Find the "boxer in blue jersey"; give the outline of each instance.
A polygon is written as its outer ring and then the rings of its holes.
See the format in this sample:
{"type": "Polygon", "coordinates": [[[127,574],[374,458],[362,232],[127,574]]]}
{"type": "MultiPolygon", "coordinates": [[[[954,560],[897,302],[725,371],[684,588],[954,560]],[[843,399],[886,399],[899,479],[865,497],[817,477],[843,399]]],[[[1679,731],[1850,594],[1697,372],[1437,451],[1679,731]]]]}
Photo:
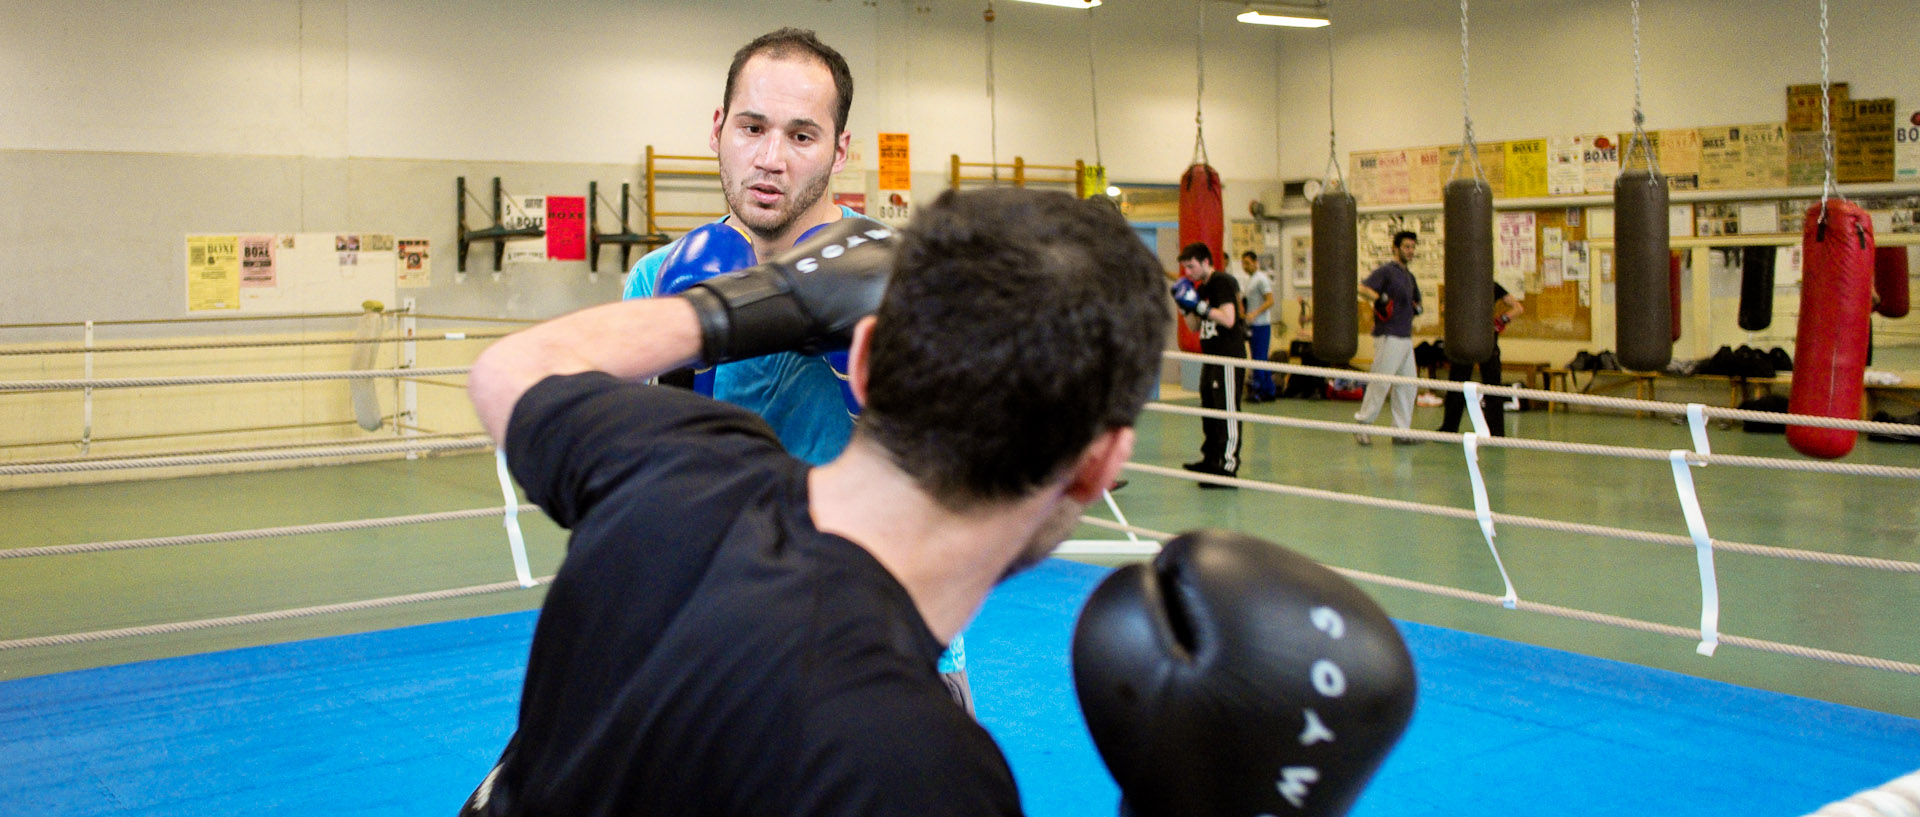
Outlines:
{"type": "MultiPolygon", "coordinates": [[[[792,248],[811,231],[844,218],[865,218],[825,197],[832,175],[844,167],[852,137],[845,127],[852,100],[852,77],[844,57],[806,30],[782,29],[757,38],[734,54],[720,107],[714,114],[708,146],[716,153],[728,215],[646,255],[636,263],[625,286],[625,299],[671,295],[705,277],[748,266],[792,248]]],[[[836,367],[832,356],[783,352],[719,365],[711,373],[712,397],[752,410],[766,420],[791,455],[819,466],[838,456],[851,439],[858,405],[846,389],[844,360],[836,367]]],[[[963,639],[957,635],[939,660],[940,670],[959,703],[974,711],[965,669],[963,639]]]]}

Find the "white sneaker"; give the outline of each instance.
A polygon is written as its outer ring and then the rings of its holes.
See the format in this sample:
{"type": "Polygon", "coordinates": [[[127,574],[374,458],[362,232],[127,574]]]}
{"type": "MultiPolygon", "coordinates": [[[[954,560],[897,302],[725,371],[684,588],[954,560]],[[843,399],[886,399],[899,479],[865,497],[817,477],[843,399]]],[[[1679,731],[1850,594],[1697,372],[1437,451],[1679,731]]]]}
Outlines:
{"type": "Polygon", "coordinates": [[[1367,433],[1355,432],[1354,437],[1356,443],[1362,446],[1371,446],[1371,437],[1367,433]]]}

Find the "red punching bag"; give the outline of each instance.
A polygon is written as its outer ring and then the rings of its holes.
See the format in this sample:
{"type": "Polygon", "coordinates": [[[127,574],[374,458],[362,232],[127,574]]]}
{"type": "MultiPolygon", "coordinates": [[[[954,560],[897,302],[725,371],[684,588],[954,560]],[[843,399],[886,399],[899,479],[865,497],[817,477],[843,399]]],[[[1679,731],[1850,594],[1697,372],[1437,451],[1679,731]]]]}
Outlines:
{"type": "Polygon", "coordinates": [[[1888,318],[1898,318],[1906,316],[1909,311],[1908,270],[1907,247],[1879,247],[1874,254],[1874,289],[1879,301],[1875,304],[1875,311],[1888,318]]]}
{"type": "MultiPolygon", "coordinates": [[[[1801,299],[1789,407],[1790,413],[1852,420],[1860,417],[1864,389],[1863,379],[1868,351],[1874,263],[1874,242],[1870,216],[1854,203],[1839,199],[1825,201],[1826,221],[1820,222],[1821,203],[1814,204],[1807,213],[1803,233],[1804,258],[1801,299]]],[[[1857,431],[1788,425],[1785,433],[1794,450],[1811,457],[1834,460],[1852,451],[1857,431]]]]}
{"type": "MultiPolygon", "coordinates": [[[[1224,229],[1222,186],[1219,174],[1210,165],[1199,163],[1190,166],[1181,179],[1181,194],[1179,202],[1179,234],[1181,247],[1197,242],[1205,244],[1210,250],[1214,267],[1221,270],[1224,259],[1221,246],[1224,229]]],[[[1182,351],[1198,353],[1200,349],[1198,334],[1187,327],[1186,321],[1178,321],[1179,346],[1182,351]]]]}

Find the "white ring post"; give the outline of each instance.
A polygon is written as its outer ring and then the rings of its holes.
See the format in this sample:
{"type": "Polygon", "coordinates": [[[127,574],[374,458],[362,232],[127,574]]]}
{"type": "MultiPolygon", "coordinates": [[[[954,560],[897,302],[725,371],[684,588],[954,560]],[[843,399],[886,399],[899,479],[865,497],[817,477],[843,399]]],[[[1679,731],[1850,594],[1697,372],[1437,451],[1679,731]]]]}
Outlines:
{"type": "Polygon", "coordinates": [[[518,523],[518,512],[519,502],[507,464],[504,449],[496,449],[497,472],[504,496],[506,510],[503,523],[508,535],[516,577],[521,586],[529,588],[534,585],[527,559],[522,531],[518,523]]]}

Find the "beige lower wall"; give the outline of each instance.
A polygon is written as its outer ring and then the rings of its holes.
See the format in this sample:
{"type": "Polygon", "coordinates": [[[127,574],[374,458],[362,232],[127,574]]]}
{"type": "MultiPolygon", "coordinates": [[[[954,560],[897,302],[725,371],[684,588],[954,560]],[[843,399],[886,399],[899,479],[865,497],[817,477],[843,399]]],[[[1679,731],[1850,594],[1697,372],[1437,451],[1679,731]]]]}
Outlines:
{"type": "MultiPolygon", "coordinates": [[[[92,393],[90,428],[86,413],[89,400],[81,391],[0,392],[0,465],[75,458],[98,460],[129,456],[322,443],[371,442],[398,440],[393,417],[399,404],[393,380],[372,380],[385,421],[380,431],[368,432],[356,425],[348,381],[95,389],[92,393]]],[[[94,353],[93,378],[213,376],[341,371],[351,368],[351,344],[94,353]]],[[[428,378],[447,385],[415,384],[416,426],[424,433],[478,432],[480,428],[463,390],[464,374],[428,378]]],[[[336,460],[317,460],[28,475],[0,475],[0,489],[140,479],[301,466],[336,460]]],[[[81,354],[0,354],[0,382],[77,379],[84,375],[85,356],[81,354]]],[[[350,339],[353,322],[338,321],[338,326],[288,333],[249,335],[184,335],[128,341],[96,338],[97,345],[270,342],[350,339]]],[[[416,368],[467,367],[491,339],[416,341],[416,368]]],[[[422,320],[421,335],[502,333],[515,327],[511,324],[461,325],[422,320]]],[[[391,369],[397,363],[399,343],[381,343],[374,367],[391,369]]],[[[77,341],[0,346],[0,351],[45,350],[79,345],[77,341]]]]}

